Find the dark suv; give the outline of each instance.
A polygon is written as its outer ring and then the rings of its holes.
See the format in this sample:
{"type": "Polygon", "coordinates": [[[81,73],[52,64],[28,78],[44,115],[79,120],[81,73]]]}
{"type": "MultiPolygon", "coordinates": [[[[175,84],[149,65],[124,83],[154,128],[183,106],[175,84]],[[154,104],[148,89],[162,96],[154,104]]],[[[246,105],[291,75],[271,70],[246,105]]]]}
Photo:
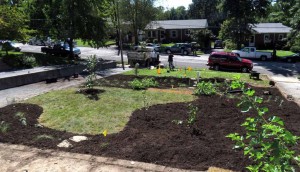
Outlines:
{"type": "Polygon", "coordinates": [[[234,53],[220,52],[212,52],[209,57],[207,66],[208,65],[211,69],[212,68],[216,70],[220,70],[221,68],[233,70],[239,70],[243,72],[248,72],[252,71],[253,68],[253,64],[251,60],[245,59],[239,57],[235,54],[234,53]]]}
{"type": "Polygon", "coordinates": [[[186,55],[190,54],[192,50],[191,49],[191,44],[185,43],[177,43],[172,46],[166,47],[165,51],[166,51],[167,54],[176,53],[180,53],[184,55],[186,55]]]}

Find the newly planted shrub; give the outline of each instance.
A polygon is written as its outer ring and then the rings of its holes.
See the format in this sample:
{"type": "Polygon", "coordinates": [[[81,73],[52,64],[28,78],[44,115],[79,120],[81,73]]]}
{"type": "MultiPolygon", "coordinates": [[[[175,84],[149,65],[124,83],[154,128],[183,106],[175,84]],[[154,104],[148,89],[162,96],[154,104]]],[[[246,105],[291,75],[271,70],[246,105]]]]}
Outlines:
{"type": "Polygon", "coordinates": [[[212,95],[216,94],[216,89],[213,83],[209,82],[205,82],[203,81],[199,83],[198,83],[195,90],[195,94],[198,95],[212,95]]]}
{"type": "Polygon", "coordinates": [[[142,82],[146,88],[153,87],[157,87],[158,85],[158,84],[155,80],[154,78],[144,78],[142,81],[142,82]]]}
{"type": "Polygon", "coordinates": [[[241,102],[237,105],[242,108],[242,112],[246,113],[251,109],[255,109],[258,115],[251,117],[247,118],[245,122],[241,125],[246,129],[246,134],[242,135],[238,133],[232,133],[226,136],[227,137],[232,139],[235,143],[235,149],[244,149],[244,155],[246,155],[256,163],[247,167],[248,170],[252,172],[263,171],[267,172],[276,171],[280,172],[291,171],[295,171],[292,165],[294,160],[294,164],[300,165],[300,156],[295,156],[295,151],[291,150],[291,147],[297,144],[299,137],[295,136],[284,127],[284,121],[278,117],[274,116],[267,118],[266,113],[268,112],[268,108],[259,106],[263,101],[263,99],[257,96],[254,96],[255,91],[250,89],[245,89],[244,83],[240,82],[238,77],[236,80],[232,82],[231,87],[234,89],[239,88],[243,91],[243,95],[241,98],[241,102]]]}
{"type": "Polygon", "coordinates": [[[96,78],[96,73],[97,59],[96,55],[91,55],[93,56],[89,56],[87,62],[87,70],[89,74],[86,79],[86,87],[90,88],[89,89],[93,88],[95,84],[94,81],[96,78]]]}
{"type": "Polygon", "coordinates": [[[16,119],[17,117],[18,119],[21,123],[22,125],[27,126],[27,121],[24,113],[20,112],[17,112],[15,115],[16,119]]]}
{"type": "Polygon", "coordinates": [[[3,133],[7,132],[8,128],[9,128],[9,124],[4,121],[1,121],[0,124],[0,132],[3,133]]]}
{"type": "Polygon", "coordinates": [[[135,79],[129,83],[132,88],[136,90],[146,89],[144,88],[146,88],[142,81],[139,80],[139,79],[135,79]]]}
{"type": "Polygon", "coordinates": [[[196,116],[198,111],[198,107],[195,106],[191,104],[189,104],[188,107],[189,111],[188,112],[188,118],[187,120],[188,126],[192,126],[195,122],[196,120],[196,116]]]}

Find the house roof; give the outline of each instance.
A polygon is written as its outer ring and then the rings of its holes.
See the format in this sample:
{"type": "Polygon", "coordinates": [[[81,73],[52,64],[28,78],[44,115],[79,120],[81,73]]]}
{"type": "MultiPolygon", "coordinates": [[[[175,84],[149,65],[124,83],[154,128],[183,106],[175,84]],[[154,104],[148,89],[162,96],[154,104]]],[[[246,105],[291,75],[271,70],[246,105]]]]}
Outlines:
{"type": "Polygon", "coordinates": [[[208,26],[207,19],[194,19],[192,20],[168,20],[156,21],[152,21],[144,28],[147,30],[165,29],[200,29],[207,28],[208,26]]]}
{"type": "Polygon", "coordinates": [[[260,24],[255,24],[252,29],[256,32],[259,33],[289,33],[291,30],[291,28],[286,26],[281,23],[258,23],[260,24]]]}

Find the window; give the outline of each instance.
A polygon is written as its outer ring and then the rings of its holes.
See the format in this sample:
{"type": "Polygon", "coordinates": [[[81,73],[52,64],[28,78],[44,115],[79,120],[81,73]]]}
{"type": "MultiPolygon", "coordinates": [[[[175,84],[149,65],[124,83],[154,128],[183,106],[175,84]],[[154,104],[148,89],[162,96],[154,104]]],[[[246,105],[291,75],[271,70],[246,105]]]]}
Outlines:
{"type": "Polygon", "coordinates": [[[175,30],[171,30],[171,37],[173,38],[177,38],[177,31],[175,30]]]}
{"type": "Polygon", "coordinates": [[[160,31],[160,36],[161,38],[165,38],[165,31],[160,31]]]}
{"type": "Polygon", "coordinates": [[[152,31],[152,37],[154,37],[155,39],[156,35],[156,31],[152,31]]]}
{"type": "Polygon", "coordinates": [[[279,42],[280,41],[284,38],[283,35],[284,34],[279,34],[278,37],[279,42]]]}
{"type": "Polygon", "coordinates": [[[271,34],[264,34],[264,42],[266,43],[270,43],[271,42],[270,35],[271,34]]]}
{"type": "Polygon", "coordinates": [[[255,52],[255,49],[254,48],[250,48],[250,52],[255,52]]]}
{"type": "Polygon", "coordinates": [[[245,52],[249,52],[249,48],[245,48],[241,51],[245,52]]]}
{"type": "Polygon", "coordinates": [[[185,30],[185,35],[190,35],[190,30],[188,29],[185,30]]]}
{"type": "Polygon", "coordinates": [[[155,38],[156,36],[156,31],[148,31],[148,38],[155,38]]]}
{"type": "Polygon", "coordinates": [[[148,37],[151,38],[151,34],[152,35],[150,30],[149,32],[148,30],[148,37]]]}
{"type": "Polygon", "coordinates": [[[250,36],[250,43],[254,43],[254,36],[252,36],[254,35],[250,36]]]}

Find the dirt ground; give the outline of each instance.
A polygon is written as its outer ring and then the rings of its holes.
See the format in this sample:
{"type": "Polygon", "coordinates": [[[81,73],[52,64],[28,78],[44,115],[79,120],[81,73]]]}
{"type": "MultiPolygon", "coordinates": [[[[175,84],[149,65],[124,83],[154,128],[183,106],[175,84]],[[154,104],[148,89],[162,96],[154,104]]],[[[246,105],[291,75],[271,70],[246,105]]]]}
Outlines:
{"type": "MultiPolygon", "coordinates": [[[[240,126],[246,118],[254,114],[253,110],[245,115],[236,106],[239,100],[217,95],[213,96],[201,96],[193,102],[163,104],[151,106],[146,112],[142,109],[134,111],[127,125],[120,133],[105,136],[101,135],[87,135],[89,140],[77,143],[72,142],[73,148],[58,148],[57,145],[65,139],[67,139],[77,134],[53,130],[40,126],[37,121],[39,117],[43,112],[42,108],[36,105],[28,104],[13,104],[0,109],[0,122],[4,121],[9,124],[8,132],[0,133],[0,142],[16,144],[22,144],[42,148],[47,148],[79,153],[89,154],[152,163],[177,168],[197,170],[206,170],[211,166],[238,171],[245,171],[245,166],[252,163],[244,156],[242,151],[233,150],[234,143],[229,139],[224,136],[230,133],[245,133],[244,129],[240,126]],[[187,126],[188,108],[189,103],[199,108],[195,124],[191,126],[187,126]],[[22,125],[22,115],[16,116],[17,113],[22,113],[26,120],[26,125],[22,125]],[[178,121],[182,121],[181,125],[178,121]]],[[[273,115],[281,117],[285,122],[286,128],[296,135],[300,136],[300,127],[299,123],[300,119],[299,107],[293,102],[287,101],[276,88],[254,88],[257,95],[262,96],[266,102],[262,105],[269,108],[268,116],[273,115]],[[271,95],[263,95],[263,91],[270,91],[271,95]]],[[[119,83],[122,76],[113,76],[99,82],[108,84],[117,79],[119,83]]],[[[122,77],[124,81],[131,80],[133,76],[122,77]]],[[[178,85],[179,80],[174,80],[173,85],[178,85]]],[[[294,148],[299,154],[300,150],[299,146],[294,148]]],[[[170,84],[167,84],[162,87],[170,88],[170,84]]],[[[187,84],[189,81],[183,80],[182,82],[187,84]]]]}

